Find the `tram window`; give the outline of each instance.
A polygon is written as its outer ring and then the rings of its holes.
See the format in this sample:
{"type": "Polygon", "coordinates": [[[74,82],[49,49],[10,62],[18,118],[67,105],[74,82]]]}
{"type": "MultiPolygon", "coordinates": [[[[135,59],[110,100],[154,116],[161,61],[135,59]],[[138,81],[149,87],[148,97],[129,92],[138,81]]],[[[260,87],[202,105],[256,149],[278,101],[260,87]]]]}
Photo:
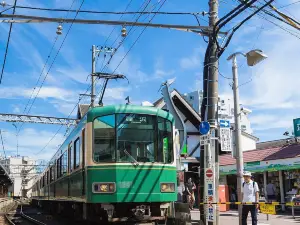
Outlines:
{"type": "Polygon", "coordinates": [[[54,167],[53,165],[50,169],[50,184],[53,180],[54,182],[54,167]]]}
{"type": "Polygon", "coordinates": [[[70,167],[70,172],[72,172],[74,167],[74,151],[73,153],[74,147],[73,149],[72,143],[70,143],[68,149],[69,153],[69,157],[70,161],[68,165],[69,169],[70,167]]]}
{"type": "Polygon", "coordinates": [[[117,114],[117,162],[132,162],[133,159],[139,162],[157,162],[156,158],[154,154],[154,149],[157,148],[157,136],[155,131],[156,129],[156,116],[133,114],[117,114]]]}
{"type": "Polygon", "coordinates": [[[80,138],[77,138],[74,143],[74,169],[78,168],[80,164],[80,138]]]}
{"type": "Polygon", "coordinates": [[[94,147],[93,158],[95,162],[114,162],[115,160],[115,115],[106,115],[108,116],[104,116],[96,118],[93,123],[94,131],[94,147]]]}
{"type": "Polygon", "coordinates": [[[63,175],[67,174],[68,164],[68,151],[65,151],[63,154],[61,163],[62,165],[62,175],[63,175]]]}
{"type": "Polygon", "coordinates": [[[170,163],[173,162],[173,148],[172,129],[172,123],[169,121],[165,119],[158,117],[158,150],[157,154],[158,160],[159,161],[166,163],[170,163]]]}
{"type": "Polygon", "coordinates": [[[61,156],[57,161],[57,178],[61,177],[61,156]]]}

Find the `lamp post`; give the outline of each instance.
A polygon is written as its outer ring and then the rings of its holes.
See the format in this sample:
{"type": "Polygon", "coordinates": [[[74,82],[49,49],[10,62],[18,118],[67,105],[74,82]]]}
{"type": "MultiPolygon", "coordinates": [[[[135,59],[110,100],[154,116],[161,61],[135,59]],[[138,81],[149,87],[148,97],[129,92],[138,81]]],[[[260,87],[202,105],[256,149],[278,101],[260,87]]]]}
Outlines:
{"type": "MultiPolygon", "coordinates": [[[[248,66],[253,66],[257,64],[263,60],[267,58],[267,57],[261,50],[255,49],[257,50],[252,50],[245,54],[241,52],[237,52],[229,56],[227,60],[232,60],[233,85],[234,105],[235,132],[235,145],[236,153],[237,181],[237,185],[238,201],[242,203],[242,195],[241,191],[243,179],[243,173],[244,169],[243,160],[243,153],[241,144],[241,140],[240,109],[239,103],[238,78],[238,70],[236,58],[237,55],[241,55],[247,58],[247,62],[248,66]]],[[[239,224],[241,224],[242,207],[239,204],[239,224]]]]}

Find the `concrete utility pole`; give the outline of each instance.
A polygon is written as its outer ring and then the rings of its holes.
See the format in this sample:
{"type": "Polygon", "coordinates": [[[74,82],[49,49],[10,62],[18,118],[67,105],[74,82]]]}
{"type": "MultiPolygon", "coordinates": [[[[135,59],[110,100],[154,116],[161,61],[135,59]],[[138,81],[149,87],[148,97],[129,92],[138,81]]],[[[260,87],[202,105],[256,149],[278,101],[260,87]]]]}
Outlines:
{"type": "MultiPolygon", "coordinates": [[[[95,81],[96,77],[95,76],[91,76],[91,107],[95,107],[95,81]]],[[[94,74],[96,70],[96,47],[94,44],[92,47],[92,74],[94,74]]]]}
{"type": "MultiPolygon", "coordinates": [[[[213,33],[209,37],[209,41],[205,56],[204,64],[203,85],[203,100],[201,112],[201,117],[210,123],[210,134],[212,138],[211,144],[205,147],[201,154],[201,164],[202,168],[212,167],[212,171],[214,171],[214,195],[215,201],[218,201],[219,171],[219,154],[217,136],[218,138],[217,121],[218,90],[218,56],[216,40],[213,33]],[[204,157],[208,157],[207,160],[204,161],[204,157]]],[[[209,0],[209,26],[211,30],[216,24],[218,20],[218,0],[209,0]]],[[[201,219],[205,224],[215,225],[219,225],[219,212],[217,204],[213,213],[213,221],[206,221],[207,214],[206,216],[207,210],[202,208],[201,219]]],[[[203,177],[206,175],[203,173],[201,179],[204,184],[204,187],[201,192],[203,195],[203,201],[205,201],[205,197],[206,195],[205,191],[208,185],[203,177]]]]}
{"type": "MultiPolygon", "coordinates": [[[[243,159],[243,153],[241,143],[241,132],[240,117],[241,115],[239,101],[238,80],[238,75],[237,66],[236,55],[233,55],[232,62],[233,82],[234,107],[235,132],[235,143],[236,153],[237,173],[237,185],[238,201],[242,202],[242,195],[241,191],[243,179],[244,164],[243,159]]],[[[241,224],[242,214],[242,205],[238,205],[239,217],[239,224],[241,224]]]]}
{"type": "MultiPolygon", "coordinates": [[[[236,57],[237,55],[241,55],[247,58],[247,62],[248,66],[253,66],[267,58],[267,57],[261,50],[257,49],[256,50],[252,50],[245,54],[241,52],[237,52],[229,56],[227,60],[232,60],[233,85],[234,105],[235,132],[235,146],[236,156],[237,178],[237,185],[238,201],[242,203],[242,192],[241,192],[243,180],[244,164],[243,156],[243,152],[241,142],[242,135],[241,134],[241,126],[240,122],[241,112],[239,103],[238,74],[238,69],[236,57]]],[[[242,225],[242,205],[238,205],[239,213],[239,224],[242,225]]]]}

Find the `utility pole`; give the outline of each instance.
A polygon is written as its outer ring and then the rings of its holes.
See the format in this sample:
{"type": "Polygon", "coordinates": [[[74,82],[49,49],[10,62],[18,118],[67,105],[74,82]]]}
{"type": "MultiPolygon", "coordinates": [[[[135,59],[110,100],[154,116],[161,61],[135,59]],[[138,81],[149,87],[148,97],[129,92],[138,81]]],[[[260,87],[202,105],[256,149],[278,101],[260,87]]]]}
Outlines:
{"type": "MultiPolygon", "coordinates": [[[[91,107],[95,107],[95,81],[96,77],[95,76],[91,76],[91,107]]],[[[92,47],[92,74],[94,74],[96,69],[96,47],[94,44],[92,47]]]]}
{"type": "Polygon", "coordinates": [[[91,107],[95,107],[95,96],[96,98],[95,91],[95,86],[96,76],[93,75],[96,73],[96,57],[102,52],[104,52],[104,57],[106,57],[106,53],[110,53],[113,54],[116,50],[115,48],[111,48],[103,47],[105,48],[101,47],[99,50],[94,44],[92,47],[92,65],[91,88],[91,96],[90,94],[91,100],[91,107]]]}
{"type": "MultiPolygon", "coordinates": [[[[240,115],[239,97],[238,86],[238,75],[237,66],[236,55],[233,55],[232,61],[233,63],[232,67],[233,77],[233,85],[234,105],[234,109],[235,129],[235,143],[236,153],[237,173],[238,178],[237,181],[237,185],[238,201],[242,202],[242,194],[241,192],[243,177],[244,166],[243,161],[243,153],[241,143],[241,136],[240,115]]],[[[242,212],[242,206],[240,205],[238,206],[239,216],[239,224],[242,224],[241,218],[242,212]]]]}
{"type": "MultiPolygon", "coordinates": [[[[206,168],[211,167],[214,175],[214,188],[213,186],[215,200],[218,201],[219,173],[219,144],[217,140],[218,136],[217,116],[218,94],[218,56],[216,38],[214,37],[215,33],[211,33],[209,37],[209,41],[207,49],[205,55],[203,77],[203,99],[201,109],[201,116],[203,121],[208,121],[210,125],[211,144],[206,147],[202,148],[201,155],[201,168],[206,168]]],[[[212,30],[216,24],[218,20],[218,0],[209,0],[209,26],[212,30]]],[[[219,210],[217,204],[212,216],[214,217],[213,221],[207,221],[206,219],[207,215],[206,214],[208,210],[205,210],[206,207],[202,207],[200,210],[201,219],[205,224],[214,225],[219,225],[219,210]]],[[[205,190],[207,189],[207,185],[204,178],[205,174],[201,172],[201,181],[204,185],[204,187],[201,187],[201,193],[203,197],[202,201],[206,201],[206,195],[205,190]]]]}

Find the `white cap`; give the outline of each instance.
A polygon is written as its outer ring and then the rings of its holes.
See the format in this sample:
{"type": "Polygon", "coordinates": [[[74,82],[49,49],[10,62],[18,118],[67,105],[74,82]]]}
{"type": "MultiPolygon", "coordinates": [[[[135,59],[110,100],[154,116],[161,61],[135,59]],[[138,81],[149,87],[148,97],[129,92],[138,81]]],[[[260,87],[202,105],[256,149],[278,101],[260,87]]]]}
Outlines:
{"type": "Polygon", "coordinates": [[[243,176],[247,176],[251,177],[252,176],[251,172],[247,171],[246,170],[243,174],[243,176]]]}

